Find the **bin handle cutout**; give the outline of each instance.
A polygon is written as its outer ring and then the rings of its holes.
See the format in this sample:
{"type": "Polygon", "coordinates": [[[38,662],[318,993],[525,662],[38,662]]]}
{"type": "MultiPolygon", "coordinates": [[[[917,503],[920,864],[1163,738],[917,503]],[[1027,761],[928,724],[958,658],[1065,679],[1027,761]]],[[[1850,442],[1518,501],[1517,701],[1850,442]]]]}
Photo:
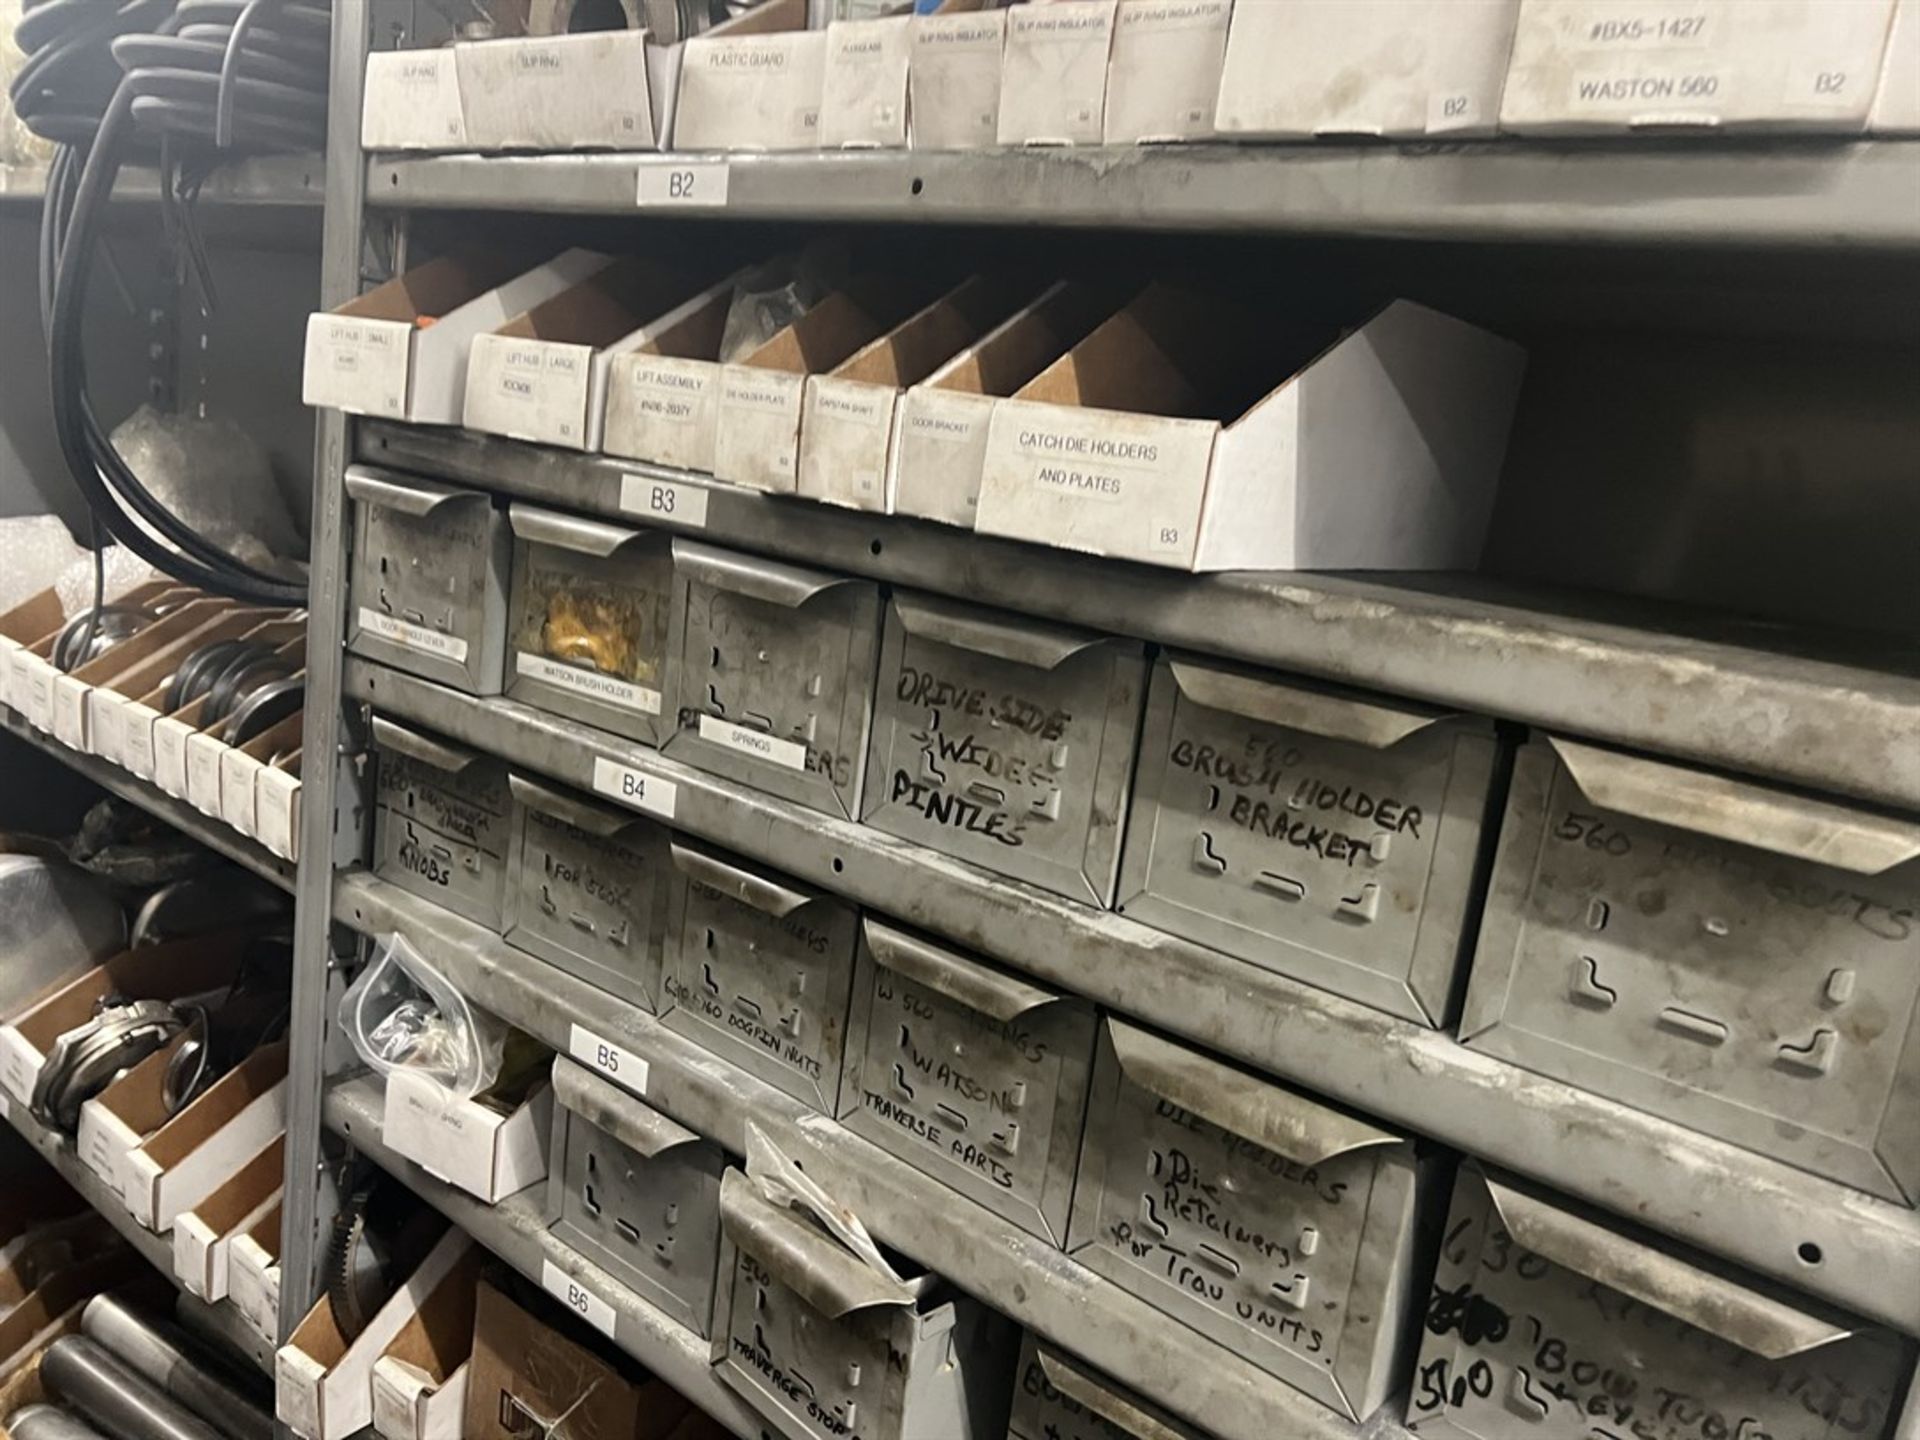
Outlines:
{"type": "Polygon", "coordinates": [[[1761,784],[1555,737],[1547,738],[1581,793],[1602,808],[1789,857],[1869,876],[1877,875],[1920,856],[1920,825],[1761,784]]]}
{"type": "Polygon", "coordinates": [[[878,964],[903,975],[957,1003],[1005,1024],[1035,1009],[1062,999],[1061,995],[979,963],[945,947],[894,928],[868,914],[862,921],[867,942],[878,964]]]}
{"type": "Polygon", "coordinates": [[[509,523],[518,538],[600,558],[609,558],[624,546],[647,539],[665,539],[652,533],[543,509],[515,501],[509,508],[509,523]]]}
{"type": "Polygon", "coordinates": [[[911,1306],[915,1295],[906,1284],[888,1279],[792,1210],[782,1209],[766,1199],[746,1173],[729,1167],[723,1178],[720,1199],[722,1225],[730,1240],[770,1271],[774,1278],[828,1319],[839,1319],[855,1311],[880,1306],[911,1306]]]}
{"type": "Polygon", "coordinates": [[[459,773],[483,757],[480,752],[452,742],[433,737],[376,714],[372,717],[371,728],[373,741],[379,748],[392,750],[446,773],[459,773]]]}
{"type": "Polygon", "coordinates": [[[935,596],[896,593],[892,600],[905,631],[920,638],[1049,672],[1074,656],[1102,642],[1106,637],[1080,630],[1023,620],[1008,624],[935,596]]]}
{"type": "Polygon", "coordinates": [[[1116,1392],[1081,1369],[1065,1356],[1045,1346],[1036,1346],[1036,1353],[1046,1380],[1062,1395],[1136,1440],[1193,1440],[1193,1433],[1160,1417],[1156,1412],[1116,1392]]]}
{"type": "Polygon", "coordinates": [[[510,790],[515,800],[526,807],[540,811],[590,834],[609,839],[644,822],[638,817],[616,812],[547,786],[521,774],[510,772],[508,778],[510,790]]]}
{"type": "Polygon", "coordinates": [[[404,476],[355,464],[346,470],[343,482],[350,497],[360,502],[420,517],[426,516],[442,506],[459,501],[478,501],[490,503],[485,492],[456,488],[424,477],[404,476]]]}
{"type": "Polygon", "coordinates": [[[751,869],[675,839],[670,842],[673,863],[680,872],[770,916],[784,918],[819,897],[812,893],[785,885],[751,869]]]}
{"type": "Polygon", "coordinates": [[[1185,660],[1168,661],[1175,682],[1181,692],[1200,705],[1264,722],[1374,749],[1387,749],[1451,716],[1447,713],[1418,711],[1296,685],[1271,682],[1185,660]]]}
{"type": "Polygon", "coordinates": [[[555,1058],[552,1076],[555,1098],[563,1108],[578,1115],[649,1160],[673,1149],[702,1140],[701,1136],[562,1055],[555,1058]]]}
{"type": "Polygon", "coordinates": [[[1312,1166],[1367,1147],[1403,1145],[1403,1138],[1110,1018],[1107,1029],[1120,1067],[1129,1080],[1223,1128],[1302,1165],[1312,1166]]]}
{"type": "Polygon", "coordinates": [[[871,584],[865,581],[722,550],[677,538],[672,541],[676,570],[680,575],[716,588],[794,609],[829,589],[845,584],[871,584]]]}
{"type": "Polygon", "coordinates": [[[1515,1243],[1538,1255],[1767,1360],[1781,1361],[1848,1338],[1855,1332],[1701,1268],[1483,1175],[1482,1179],[1497,1217],[1515,1243]]]}

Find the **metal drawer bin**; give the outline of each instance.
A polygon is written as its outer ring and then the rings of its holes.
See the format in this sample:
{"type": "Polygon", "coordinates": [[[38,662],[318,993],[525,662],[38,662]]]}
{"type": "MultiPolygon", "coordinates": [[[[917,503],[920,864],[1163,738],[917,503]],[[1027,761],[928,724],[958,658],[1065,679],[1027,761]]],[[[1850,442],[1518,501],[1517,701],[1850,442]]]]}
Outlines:
{"type": "Polygon", "coordinates": [[[885,617],[864,814],[867,825],[1101,908],[1111,903],[1146,674],[1141,644],[1000,614],[925,595],[894,593],[885,617]]]}
{"type": "Polygon", "coordinates": [[[837,817],[856,821],[860,808],[878,643],[880,593],[877,584],[674,540],[681,661],[679,727],[665,751],[699,768],[837,817]]]}
{"type": "Polygon", "coordinates": [[[1889,1200],[1920,1203],[1920,837],[1920,825],[1674,764],[1536,736],[1519,753],[1460,1035],[1471,1047],[1889,1200]]]}
{"type": "Polygon", "coordinates": [[[1092,1004],[1011,975],[867,916],[852,1009],[840,1112],[846,1127],[1037,1236],[1059,1246],[1064,1243],[1085,1114],[1096,1022],[1092,1004]]]}
{"type": "Polygon", "coordinates": [[[857,936],[857,913],[847,903],[752,865],[675,838],[670,856],[677,874],[671,900],[661,1018],[668,1027],[827,1115],[832,1115],[839,1095],[857,936]]]}
{"type": "Polygon", "coordinates": [[[375,715],[370,723],[377,764],[375,830],[375,873],[424,899],[497,932],[502,928],[512,805],[505,762],[375,715]]]}
{"type": "Polygon", "coordinates": [[[597,804],[516,773],[508,778],[517,805],[504,938],[513,945],[598,988],[651,1011],[658,1007],[674,877],[669,854],[669,831],[628,811],[597,804]]]}
{"type": "Polygon", "coordinates": [[[1783,1292],[1761,1290],[1558,1205],[1468,1162],[1458,1173],[1410,1397],[1408,1425],[1422,1436],[1460,1440],[1545,1440],[1549,1437],[1614,1435],[1642,1440],[1758,1440],[1883,1440],[1890,1428],[1896,1392],[1908,1364],[1904,1344],[1888,1333],[1803,1307],[1783,1292]]]}
{"type": "Polygon", "coordinates": [[[998,1440],[1005,1432],[1018,1331],[1011,1322],[931,1274],[912,1274],[902,1283],[885,1277],[798,1213],[770,1204],[744,1172],[728,1170],[721,1187],[722,1224],[732,1252],[728,1326],[720,1376],[783,1435],[808,1440],[998,1440]]]}
{"type": "Polygon", "coordinates": [[[497,695],[502,688],[510,537],[506,522],[486,492],[454,487],[437,481],[355,465],[347,468],[344,484],[355,504],[352,594],[347,613],[346,648],[351,652],[474,695],[497,695]]]}
{"type": "Polygon", "coordinates": [[[1008,1440],[1206,1440],[1205,1436],[1041,1341],[1029,1331],[1023,1341],[1008,1440]]]}
{"type": "Polygon", "coordinates": [[[1383,699],[1334,692],[1175,656],[1156,663],[1142,732],[1141,757],[1116,907],[1135,919],[1422,1025],[1447,1024],[1471,921],[1499,749],[1491,724],[1383,699]]]}
{"type": "Polygon", "coordinates": [[[506,694],[513,699],[649,745],[662,746],[673,732],[677,705],[670,626],[674,593],[671,537],[572,516],[516,502],[509,507],[509,520],[515,538],[510,613],[510,655],[506,694]]]}
{"type": "Polygon", "coordinates": [[[1271,1374],[1352,1419],[1364,1420],[1384,1401],[1399,1377],[1416,1283],[1410,1270],[1430,1168],[1417,1162],[1412,1141],[1110,1018],[1099,1044],[1068,1248],[1080,1262],[1271,1374]]]}
{"type": "Polygon", "coordinates": [[[728,1164],[722,1149],[566,1058],[557,1057],[553,1073],[557,1111],[549,1176],[548,1209],[553,1233],[675,1321],[705,1338],[711,1337],[721,1248],[719,1208],[720,1179],[728,1164]]]}

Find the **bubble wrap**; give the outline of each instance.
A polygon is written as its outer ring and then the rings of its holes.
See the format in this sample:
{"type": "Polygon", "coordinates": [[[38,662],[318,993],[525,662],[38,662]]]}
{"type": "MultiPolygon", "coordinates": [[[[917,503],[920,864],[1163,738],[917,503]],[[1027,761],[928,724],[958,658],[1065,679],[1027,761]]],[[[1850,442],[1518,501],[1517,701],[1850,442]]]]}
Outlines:
{"type": "MultiPolygon", "coordinates": [[[[0,519],[0,554],[5,563],[0,566],[0,613],[4,613],[47,588],[56,585],[71,566],[86,557],[87,551],[73,540],[64,523],[57,516],[43,515],[0,519]]],[[[73,604],[62,591],[67,614],[71,614],[73,604]]]]}
{"type": "Polygon", "coordinates": [[[144,404],[112,433],[112,443],[149,491],[189,526],[243,561],[256,564],[267,555],[303,555],[305,547],[273,478],[266,452],[233,422],[161,413],[144,404]]]}
{"type": "MultiPolygon", "coordinates": [[[[6,93],[14,78],[25,64],[26,57],[14,42],[13,32],[21,17],[22,0],[0,0],[0,165],[38,167],[50,164],[54,146],[27,130],[14,113],[6,93]]],[[[0,179],[0,189],[4,189],[4,179],[0,179]]]]}
{"type": "MultiPolygon", "coordinates": [[[[154,578],[157,572],[122,546],[110,545],[104,553],[104,602],[111,603],[136,586],[154,578]]],[[[93,600],[93,566],[91,554],[83,549],[80,557],[63,570],[55,583],[65,613],[71,616],[91,605],[93,600]]]]}

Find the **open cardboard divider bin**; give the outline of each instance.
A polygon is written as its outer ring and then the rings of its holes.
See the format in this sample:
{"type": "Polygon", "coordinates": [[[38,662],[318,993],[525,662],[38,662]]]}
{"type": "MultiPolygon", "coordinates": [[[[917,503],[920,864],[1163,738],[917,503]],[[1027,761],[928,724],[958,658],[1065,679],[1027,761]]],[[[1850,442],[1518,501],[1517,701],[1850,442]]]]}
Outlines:
{"type": "Polygon", "coordinates": [[[169,1232],[178,1216],[209,1195],[257,1154],[261,1147],[286,1130],[288,1042],[283,1039],[261,1047],[221,1077],[126,1155],[124,1197],[132,1214],[145,1227],[158,1233],[169,1232]]]}
{"type": "Polygon", "coordinates": [[[277,1341],[280,1280],[279,1260],[282,1224],[282,1202],[278,1197],[262,1215],[232,1237],[229,1253],[228,1292],[231,1300],[251,1329],[267,1344],[277,1341]]]}
{"type": "MultiPolygon", "coordinates": [[[[231,714],[218,720],[204,723],[185,739],[186,799],[204,814],[231,823],[223,805],[224,759],[234,749],[224,737],[231,714]]],[[[280,645],[274,653],[296,664],[295,676],[304,676],[305,639],[304,635],[280,645]]],[[[245,797],[247,805],[251,804],[250,786],[245,797]]]]}
{"type": "MultiPolygon", "coordinates": [[[[150,755],[147,777],[165,793],[190,800],[188,755],[190,738],[202,731],[206,697],[200,697],[176,710],[168,711],[168,684],[164,681],[128,708],[123,724],[123,754],[130,760],[129,769],[140,775],[139,763],[150,755]],[[143,749],[141,728],[152,715],[143,749]]],[[[304,645],[305,617],[290,616],[257,624],[243,631],[240,637],[283,649],[296,643],[304,645]]]]}
{"type": "Polygon", "coordinates": [[[190,1293],[210,1302],[226,1299],[230,1292],[232,1244],[236,1238],[281,1204],[285,1151],[285,1133],[274,1136],[224,1182],[178,1217],[173,1231],[175,1276],[190,1293]]]}

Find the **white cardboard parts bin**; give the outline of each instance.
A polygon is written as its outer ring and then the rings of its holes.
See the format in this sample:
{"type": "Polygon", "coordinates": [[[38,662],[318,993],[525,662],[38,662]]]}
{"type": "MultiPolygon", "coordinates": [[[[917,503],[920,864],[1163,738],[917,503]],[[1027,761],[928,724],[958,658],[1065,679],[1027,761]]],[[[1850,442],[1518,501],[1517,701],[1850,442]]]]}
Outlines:
{"type": "Polygon", "coordinates": [[[116,1195],[125,1196],[128,1155],[170,1118],[164,1095],[164,1076],[170,1060],[187,1038],[184,1031],[171,1042],[141,1061],[82,1104],[75,1146],[87,1167],[107,1182],[116,1195]]]}
{"type": "Polygon", "coordinates": [[[493,1204],[545,1179],[552,1120],[552,1091],[545,1085],[509,1113],[475,1100],[455,1097],[430,1078],[400,1068],[390,1075],[386,1086],[382,1130],[385,1143],[435,1176],[493,1204]]]}
{"type": "Polygon", "coordinates": [[[367,58],[360,144],[366,152],[439,150],[458,151],[468,146],[458,67],[453,48],[370,52],[367,58]]]}
{"type": "Polygon", "coordinates": [[[172,1228],[177,1217],[203,1199],[254,1156],[261,1146],[285,1131],[288,1045],[284,1040],[261,1048],[219,1079],[126,1156],[124,1197],[134,1217],[150,1230],[163,1234],[172,1228]]]}
{"type": "Polygon", "coordinates": [[[829,25],[819,128],[819,144],[824,149],[905,147],[908,134],[908,79],[911,38],[909,16],[853,21],[835,21],[829,25]]]}
{"type": "Polygon", "coordinates": [[[981,532],[1192,571],[1315,569],[1472,569],[1485,538],[1525,359],[1520,347],[1409,301],[1393,302],[1316,353],[1327,327],[1305,323],[1255,337],[1197,297],[1156,284],[993,411],[976,525],[981,532]],[[1247,407],[1242,401],[1249,362],[1286,378],[1247,407]],[[1272,339],[1248,361],[1225,352],[1248,338],[1272,339]]]}
{"type": "Polygon", "coordinates": [[[1233,0],[1119,0],[1109,64],[1103,135],[1108,145],[1196,140],[1211,137],[1233,0]]]}
{"type": "Polygon", "coordinates": [[[990,148],[998,144],[998,118],[1008,10],[994,9],[972,13],[917,14],[910,19],[909,104],[910,146],[915,149],[970,150],[990,148]]]}
{"type": "Polygon", "coordinates": [[[783,151],[817,148],[828,42],[825,30],[807,30],[807,0],[773,0],[683,43],[674,106],[673,149],[684,151],[715,150],[783,151]]]}
{"type": "Polygon", "coordinates": [[[1894,0],[1653,0],[1629,6],[1617,0],[1522,0],[1501,108],[1500,129],[1523,134],[1609,133],[1636,129],[1816,131],[1856,133],[1864,129],[1878,84],[1894,0]]]}
{"type": "Polygon", "coordinates": [[[480,1267],[486,1255],[477,1247],[427,1295],[372,1366],[370,1378],[372,1422],[382,1440],[465,1440],[463,1425],[480,1267]]]}
{"type": "Polygon", "coordinates": [[[713,471],[720,387],[721,349],[727,317],[740,276],[731,276],[651,325],[634,347],[613,352],[608,372],[601,449],[610,454],[701,473],[713,471]]]}
{"type": "Polygon", "coordinates": [[[264,1214],[232,1239],[229,1253],[228,1296],[255,1333],[270,1345],[277,1341],[280,1273],[278,1262],[282,1222],[281,1205],[277,1200],[264,1214]]]}
{"type": "Polygon", "coordinates": [[[890,513],[895,509],[890,461],[898,429],[897,408],[904,387],[917,383],[1033,297],[1034,283],[1005,275],[973,277],[866,345],[829,374],[810,376],[806,382],[801,429],[798,493],[809,498],[861,510],[890,513]]]}
{"type": "Polygon", "coordinates": [[[1896,8],[1886,48],[1885,58],[1868,128],[1875,134],[1920,134],[1920,0],[1896,0],[1896,8]]]}
{"type": "Polygon", "coordinates": [[[606,380],[613,355],[644,342],[647,323],[668,315],[711,281],[713,274],[666,267],[650,259],[630,257],[615,262],[472,341],[463,414],[467,427],[514,438],[584,450],[598,449],[604,416],[606,380]]]}
{"type": "Polygon", "coordinates": [[[189,1292],[209,1302],[225,1299],[229,1291],[231,1245],[234,1238],[280,1203],[284,1163],[284,1134],[274,1137],[219,1186],[176,1220],[173,1232],[174,1275],[189,1292]]]}
{"type": "Polygon", "coordinates": [[[333,310],[309,316],[303,374],[304,404],[423,424],[461,424],[471,340],[610,264],[610,257],[576,248],[516,276],[514,265],[497,259],[443,257],[419,266],[333,310]]]}
{"type": "Polygon", "coordinates": [[[544,36],[528,36],[470,42],[454,46],[465,118],[466,148],[477,151],[655,150],[665,126],[664,95],[649,73],[666,62],[644,29],[624,29],[544,36]]]}
{"type": "Polygon", "coordinates": [[[1226,137],[1296,139],[1328,135],[1392,137],[1491,135],[1495,132],[1519,0],[1372,0],[1358,7],[1339,0],[1274,0],[1235,7],[1218,91],[1218,132],[1226,137]]]}
{"type": "Polygon", "coordinates": [[[1108,70],[1117,0],[1059,0],[1055,3],[1019,5],[1009,11],[996,137],[1001,145],[1100,145],[1103,139],[1108,70]]]}

